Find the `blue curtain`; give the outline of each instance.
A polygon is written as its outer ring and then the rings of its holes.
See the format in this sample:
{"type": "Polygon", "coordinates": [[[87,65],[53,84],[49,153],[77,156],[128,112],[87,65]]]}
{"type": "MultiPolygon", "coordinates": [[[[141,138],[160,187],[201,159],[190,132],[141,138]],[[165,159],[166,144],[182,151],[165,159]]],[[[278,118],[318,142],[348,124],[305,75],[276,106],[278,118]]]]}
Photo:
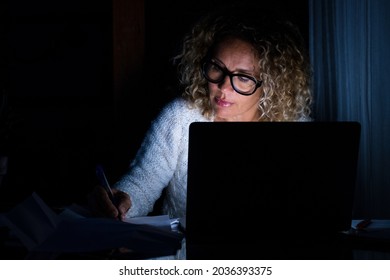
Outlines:
{"type": "Polygon", "coordinates": [[[313,92],[315,97],[314,116],[317,120],[336,120],[357,121],[361,123],[362,129],[354,213],[354,218],[390,218],[390,1],[386,0],[309,0],[309,24],[310,52],[314,74],[313,92]]]}

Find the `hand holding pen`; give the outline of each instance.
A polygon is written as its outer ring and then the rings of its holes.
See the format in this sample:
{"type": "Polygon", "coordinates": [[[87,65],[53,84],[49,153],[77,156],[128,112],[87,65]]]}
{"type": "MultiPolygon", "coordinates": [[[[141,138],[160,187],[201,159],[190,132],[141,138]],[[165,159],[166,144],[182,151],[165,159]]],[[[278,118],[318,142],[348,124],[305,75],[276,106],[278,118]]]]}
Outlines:
{"type": "Polygon", "coordinates": [[[122,220],[125,218],[125,215],[131,205],[130,198],[127,194],[121,191],[115,189],[111,189],[110,185],[106,177],[103,169],[101,165],[96,165],[96,174],[99,181],[99,185],[88,195],[88,203],[92,210],[99,216],[115,218],[122,220]]]}

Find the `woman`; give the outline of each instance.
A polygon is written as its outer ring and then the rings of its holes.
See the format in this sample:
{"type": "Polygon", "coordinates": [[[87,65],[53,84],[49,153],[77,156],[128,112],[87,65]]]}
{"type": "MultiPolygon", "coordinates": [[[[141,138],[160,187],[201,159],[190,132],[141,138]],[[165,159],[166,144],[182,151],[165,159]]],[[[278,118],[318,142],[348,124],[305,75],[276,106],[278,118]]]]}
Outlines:
{"type": "Polygon", "coordinates": [[[103,188],[98,186],[90,196],[91,205],[102,215],[121,218],[139,216],[144,216],[151,212],[156,201],[166,188],[162,212],[174,218],[185,217],[186,211],[187,161],[189,124],[196,121],[210,122],[217,121],[305,121],[310,120],[310,108],[312,100],[310,88],[310,66],[304,43],[297,29],[292,24],[249,17],[247,13],[241,17],[237,10],[232,13],[212,14],[203,18],[194,26],[191,33],[184,38],[182,52],[174,59],[177,63],[183,90],[182,96],[171,101],[162,110],[149,129],[139,150],[126,173],[114,186],[113,192],[117,202],[116,206],[112,204],[103,188]]]}

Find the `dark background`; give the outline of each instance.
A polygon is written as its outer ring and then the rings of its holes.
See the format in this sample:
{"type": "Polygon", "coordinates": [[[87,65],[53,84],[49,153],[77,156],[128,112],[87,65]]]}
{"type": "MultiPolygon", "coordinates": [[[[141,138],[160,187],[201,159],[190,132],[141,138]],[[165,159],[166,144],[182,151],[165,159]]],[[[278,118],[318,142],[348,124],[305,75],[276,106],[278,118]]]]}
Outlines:
{"type": "MultiPolygon", "coordinates": [[[[2,99],[0,154],[7,156],[9,161],[8,172],[2,184],[0,199],[3,208],[10,207],[35,191],[54,207],[75,202],[84,202],[87,193],[96,183],[94,167],[96,163],[103,163],[112,183],[123,173],[134,155],[151,121],[164,103],[177,94],[175,88],[177,84],[176,74],[171,59],[178,50],[181,39],[195,20],[209,10],[234,3],[247,4],[253,9],[253,1],[137,1],[84,1],[14,0],[1,3],[2,22],[1,27],[1,94],[8,99],[2,99]]],[[[288,17],[299,25],[304,36],[308,36],[308,9],[306,0],[294,1],[256,1],[256,8],[260,12],[273,12],[288,17]]]]}

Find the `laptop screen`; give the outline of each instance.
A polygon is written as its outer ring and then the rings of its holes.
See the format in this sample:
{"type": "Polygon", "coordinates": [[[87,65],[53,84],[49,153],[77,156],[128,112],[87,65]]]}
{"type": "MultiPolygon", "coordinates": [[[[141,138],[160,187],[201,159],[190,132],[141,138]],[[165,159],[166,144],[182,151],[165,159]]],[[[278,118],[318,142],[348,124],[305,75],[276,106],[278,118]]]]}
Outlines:
{"type": "Polygon", "coordinates": [[[187,258],[210,258],[206,252],[202,255],[193,255],[193,248],[209,247],[218,245],[231,247],[233,243],[241,248],[250,245],[273,241],[278,242],[288,240],[306,240],[335,234],[350,228],[351,223],[360,133],[360,125],[356,122],[199,122],[190,124],[186,224],[187,258]]]}

